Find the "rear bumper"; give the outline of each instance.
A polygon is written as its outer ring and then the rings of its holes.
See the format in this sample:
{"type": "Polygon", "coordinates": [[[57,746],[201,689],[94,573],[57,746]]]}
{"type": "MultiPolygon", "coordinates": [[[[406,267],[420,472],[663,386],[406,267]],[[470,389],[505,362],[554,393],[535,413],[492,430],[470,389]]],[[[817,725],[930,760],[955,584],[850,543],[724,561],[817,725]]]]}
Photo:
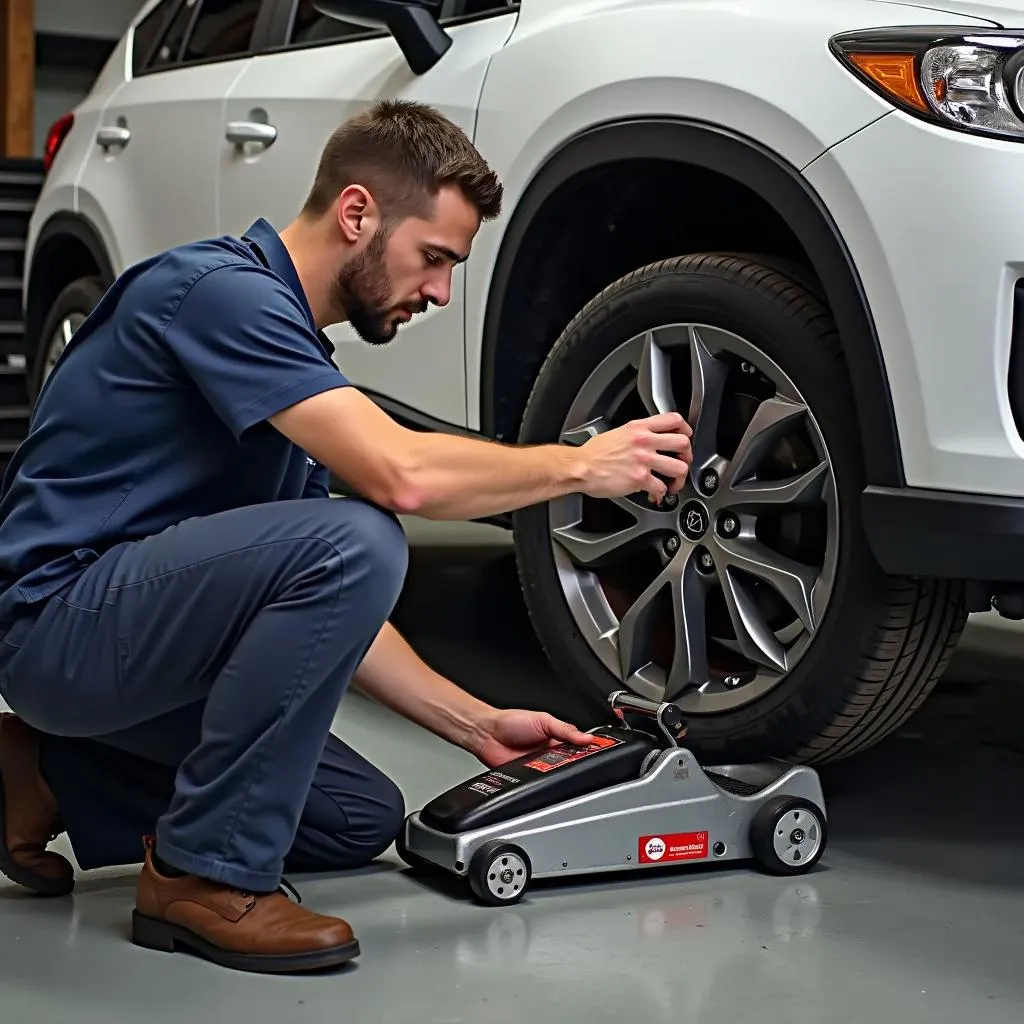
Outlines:
{"type": "Polygon", "coordinates": [[[1024,583],[1024,498],[970,495],[926,489],[867,487],[862,496],[862,510],[867,540],[878,562],[890,574],[964,580],[1001,584],[1024,583]]]}

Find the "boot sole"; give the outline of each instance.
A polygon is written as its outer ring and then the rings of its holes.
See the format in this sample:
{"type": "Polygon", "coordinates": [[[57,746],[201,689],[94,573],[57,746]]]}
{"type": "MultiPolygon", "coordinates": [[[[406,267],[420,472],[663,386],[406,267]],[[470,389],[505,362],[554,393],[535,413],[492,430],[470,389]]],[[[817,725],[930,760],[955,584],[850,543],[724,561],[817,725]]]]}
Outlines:
{"type": "Polygon", "coordinates": [[[237,953],[216,947],[191,931],[178,925],[146,916],[134,909],[132,917],[132,941],[138,946],[152,950],[170,953],[183,949],[187,949],[220,966],[242,971],[261,973],[288,973],[300,971],[313,971],[344,965],[361,954],[358,939],[336,947],[297,954],[277,955],[264,955],[237,953]]]}
{"type": "Polygon", "coordinates": [[[70,895],[76,883],[73,877],[68,881],[55,880],[23,868],[14,861],[6,844],[6,812],[4,786],[0,777],[0,872],[11,881],[41,896],[58,897],[70,895]]]}

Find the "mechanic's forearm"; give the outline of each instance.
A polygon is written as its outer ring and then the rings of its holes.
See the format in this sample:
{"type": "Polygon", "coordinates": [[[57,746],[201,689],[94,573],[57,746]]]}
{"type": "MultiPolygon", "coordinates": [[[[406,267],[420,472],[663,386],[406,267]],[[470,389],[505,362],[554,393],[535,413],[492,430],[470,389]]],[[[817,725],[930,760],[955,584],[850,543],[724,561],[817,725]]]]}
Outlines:
{"type": "Polygon", "coordinates": [[[386,622],[354,675],[352,683],[357,689],[438,736],[471,752],[476,747],[495,712],[494,708],[472,696],[432,669],[416,654],[394,626],[386,622]]]}
{"type": "Polygon", "coordinates": [[[406,492],[401,500],[405,511],[429,519],[467,520],[481,518],[544,502],[580,490],[586,482],[586,467],[575,447],[562,445],[514,446],[478,439],[440,434],[415,434],[406,455],[403,479],[406,492]]]}
{"type": "Polygon", "coordinates": [[[269,422],[363,496],[395,512],[435,519],[469,520],[510,511],[584,489],[589,481],[590,465],[576,446],[563,445],[513,446],[481,439],[412,430],[401,426],[354,387],[338,387],[301,402],[271,417],[269,422]]]}

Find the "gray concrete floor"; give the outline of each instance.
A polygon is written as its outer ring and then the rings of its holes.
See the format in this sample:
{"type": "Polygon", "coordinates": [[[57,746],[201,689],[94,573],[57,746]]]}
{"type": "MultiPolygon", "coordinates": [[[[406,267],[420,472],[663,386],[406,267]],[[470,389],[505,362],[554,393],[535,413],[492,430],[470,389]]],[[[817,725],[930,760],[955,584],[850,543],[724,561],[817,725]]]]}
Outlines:
{"type": "MultiPolygon", "coordinates": [[[[476,906],[460,891],[414,879],[392,853],[358,876],[296,878],[306,905],[350,919],[362,943],[363,957],[351,970],[315,977],[259,977],[228,972],[197,959],[138,950],[127,941],[135,872],[100,872],[82,876],[75,897],[65,901],[37,901],[0,886],[0,1021],[36,1024],[95,1024],[132,1019],[153,1022],[269,1021],[446,1024],[521,1024],[525,1021],[699,1022],[705,1024],[827,1022],[1024,1022],[1022,853],[1024,837],[1019,795],[1024,789],[1024,691],[1017,661],[965,651],[927,707],[909,727],[866,756],[824,771],[832,829],[831,846],[818,871],[793,880],[764,876],[744,866],[534,887],[527,902],[500,910],[476,906]]],[[[396,620],[425,658],[475,692],[505,705],[534,706],[554,700],[554,682],[528,630],[506,550],[418,547],[396,620]],[[489,628],[480,618],[484,598],[506,625],[489,628]]],[[[412,808],[479,768],[473,759],[358,697],[342,706],[335,730],[398,780],[412,808]]],[[[571,715],[572,703],[558,699],[553,705],[571,715]]]]}

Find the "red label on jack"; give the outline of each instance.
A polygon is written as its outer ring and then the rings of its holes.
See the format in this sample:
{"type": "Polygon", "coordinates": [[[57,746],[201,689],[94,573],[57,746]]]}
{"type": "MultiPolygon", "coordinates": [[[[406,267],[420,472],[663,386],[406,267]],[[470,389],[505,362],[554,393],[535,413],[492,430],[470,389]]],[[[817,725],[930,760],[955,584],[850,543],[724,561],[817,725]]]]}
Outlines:
{"type": "Polygon", "coordinates": [[[524,765],[542,772],[548,772],[567,764],[574,762],[602,750],[619,744],[621,741],[615,738],[595,735],[587,746],[577,746],[570,744],[560,744],[544,752],[524,765]]]}
{"type": "Polygon", "coordinates": [[[685,860],[702,859],[708,857],[708,832],[697,832],[643,836],[638,839],[638,854],[639,862],[644,864],[670,862],[685,860]]]}

